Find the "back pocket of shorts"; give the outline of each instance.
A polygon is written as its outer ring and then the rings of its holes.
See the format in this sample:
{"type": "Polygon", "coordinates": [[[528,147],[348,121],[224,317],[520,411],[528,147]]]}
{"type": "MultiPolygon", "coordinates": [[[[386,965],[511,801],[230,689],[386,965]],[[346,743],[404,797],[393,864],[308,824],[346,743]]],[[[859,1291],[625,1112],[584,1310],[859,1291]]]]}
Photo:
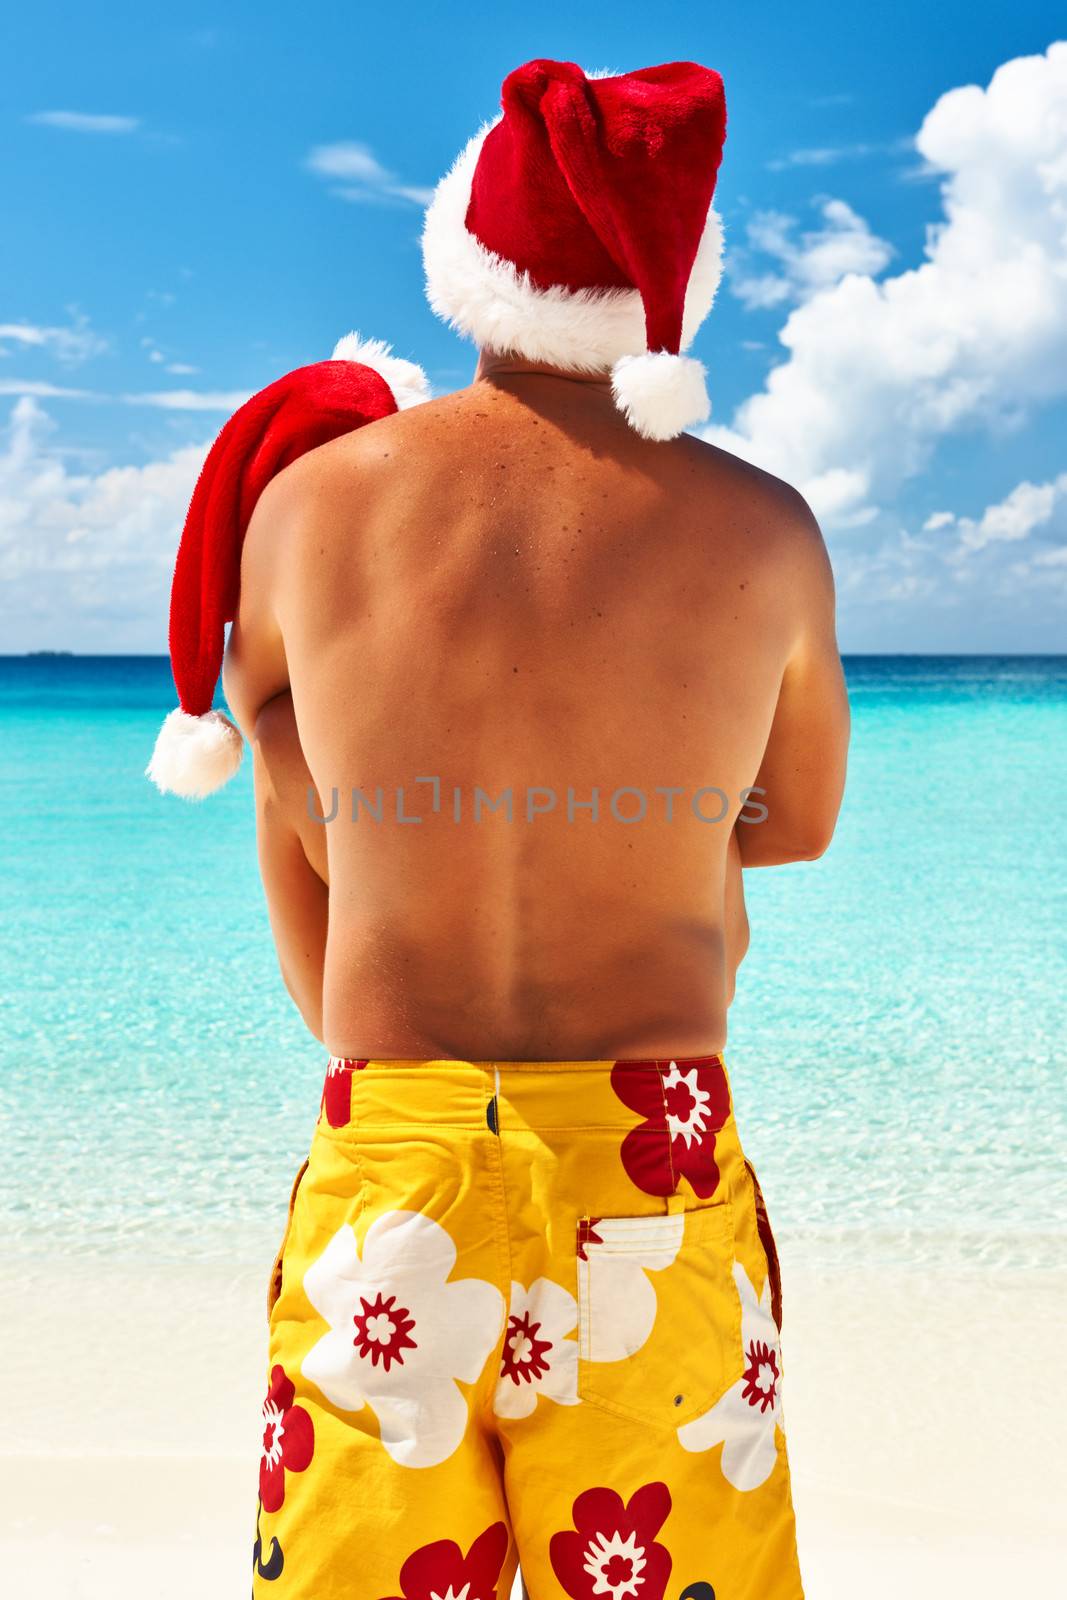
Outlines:
{"type": "Polygon", "coordinates": [[[733,1276],[734,1242],[732,1208],[728,1202],[681,1212],[648,1216],[583,1218],[578,1225],[578,1398],[613,1413],[653,1427],[676,1427],[709,1409],[742,1374],[740,1303],[733,1276]]]}

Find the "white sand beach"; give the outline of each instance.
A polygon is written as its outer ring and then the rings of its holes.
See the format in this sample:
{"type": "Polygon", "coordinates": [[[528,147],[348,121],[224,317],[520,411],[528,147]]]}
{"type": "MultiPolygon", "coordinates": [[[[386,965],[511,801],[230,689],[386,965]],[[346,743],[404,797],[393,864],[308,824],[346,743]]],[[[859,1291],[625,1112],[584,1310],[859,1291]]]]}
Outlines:
{"type": "MultiPolygon", "coordinates": [[[[1029,1275],[989,1282],[920,1273],[815,1273],[787,1249],[785,1314],[786,1410],[807,1600],[917,1600],[958,1592],[972,1600],[1051,1591],[1067,1560],[1061,1514],[1067,1480],[1058,1446],[1065,1391],[1061,1364],[1067,1277],[1029,1275]]],[[[0,1544],[5,1594],[19,1600],[227,1600],[248,1590],[264,1359],[263,1272],[220,1268],[88,1266],[42,1262],[29,1283],[8,1264],[4,1274],[6,1396],[0,1494],[5,1509],[0,1544]]]]}

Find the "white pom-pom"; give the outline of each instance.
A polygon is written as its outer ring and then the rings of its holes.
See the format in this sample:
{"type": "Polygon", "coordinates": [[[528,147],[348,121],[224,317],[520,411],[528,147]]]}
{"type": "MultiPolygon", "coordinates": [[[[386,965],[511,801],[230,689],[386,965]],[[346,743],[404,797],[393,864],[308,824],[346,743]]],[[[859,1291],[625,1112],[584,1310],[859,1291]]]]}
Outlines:
{"type": "Polygon", "coordinates": [[[169,713],[161,728],[145,774],[163,792],[194,799],[203,798],[221,788],[237,771],[243,755],[243,739],[235,725],[220,711],[212,710],[201,716],[193,716],[178,708],[169,713]]]}
{"type": "Polygon", "coordinates": [[[353,331],[342,337],[332,351],[332,359],[357,362],[371,368],[384,378],[394,395],[398,408],[402,410],[424,402],[432,398],[428,380],[422,368],[415,363],[393,355],[391,346],[383,340],[363,339],[358,332],[353,331]]]}
{"type": "Polygon", "coordinates": [[[706,387],[706,371],[702,363],[694,358],[660,351],[622,357],[612,368],[612,387],[615,403],[635,430],[645,438],[661,441],[674,438],[690,426],[707,420],[711,409],[706,387]]]}

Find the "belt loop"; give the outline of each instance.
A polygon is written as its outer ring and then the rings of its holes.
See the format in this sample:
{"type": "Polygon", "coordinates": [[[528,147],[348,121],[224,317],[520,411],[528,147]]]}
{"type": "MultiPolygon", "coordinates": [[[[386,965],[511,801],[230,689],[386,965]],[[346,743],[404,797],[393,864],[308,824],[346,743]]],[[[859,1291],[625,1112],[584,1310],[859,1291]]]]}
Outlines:
{"type": "Polygon", "coordinates": [[[667,1197],[667,1210],[668,1214],[674,1214],[685,1211],[685,1197],[682,1193],[675,1192],[667,1197]]]}

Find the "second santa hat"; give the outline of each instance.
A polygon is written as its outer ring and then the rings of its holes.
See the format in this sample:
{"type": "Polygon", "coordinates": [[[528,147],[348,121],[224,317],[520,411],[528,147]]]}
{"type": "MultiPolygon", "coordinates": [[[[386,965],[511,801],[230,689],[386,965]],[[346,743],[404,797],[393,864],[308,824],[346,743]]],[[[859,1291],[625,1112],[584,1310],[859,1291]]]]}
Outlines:
{"type": "Polygon", "coordinates": [[[244,750],[240,730],[212,704],[224,656],[225,628],[237,615],[243,541],[261,493],[277,474],[310,450],[431,397],[424,372],[413,363],[393,355],[387,343],[362,339],[354,331],[337,342],[330,360],[309,364],[290,372],[251,397],[226,422],[209,451],[195,485],[177,553],[171,591],[169,638],[172,670],[179,701],[161,727],[145,774],[163,791],[198,800],[218,789],[237,771],[244,750]]]}
{"type": "Polygon", "coordinates": [[[694,63],[672,63],[617,76],[588,75],[573,63],[535,60],[513,71],[502,84],[502,114],[473,138],[436,191],[425,221],[423,248],[429,300],[439,315],[487,349],[586,372],[610,369],[616,403],[637,431],[652,439],[669,439],[710,414],[702,364],[682,354],[710,309],[722,272],[722,228],[712,203],[726,132],[725,96],[720,74],[694,63]]]}

